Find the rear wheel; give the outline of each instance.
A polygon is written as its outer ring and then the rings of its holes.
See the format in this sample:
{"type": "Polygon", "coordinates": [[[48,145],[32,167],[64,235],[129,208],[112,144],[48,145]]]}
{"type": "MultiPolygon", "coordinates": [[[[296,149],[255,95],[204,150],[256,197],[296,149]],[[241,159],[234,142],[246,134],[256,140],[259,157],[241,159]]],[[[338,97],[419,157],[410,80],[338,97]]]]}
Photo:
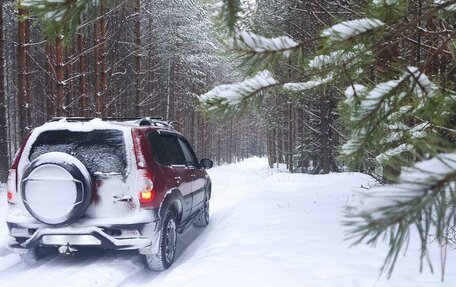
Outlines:
{"type": "Polygon", "coordinates": [[[154,271],[162,271],[168,268],[173,264],[175,257],[177,242],[177,232],[176,215],[172,210],[168,210],[165,215],[165,219],[163,225],[160,235],[159,248],[158,254],[145,255],[148,267],[154,271]]]}

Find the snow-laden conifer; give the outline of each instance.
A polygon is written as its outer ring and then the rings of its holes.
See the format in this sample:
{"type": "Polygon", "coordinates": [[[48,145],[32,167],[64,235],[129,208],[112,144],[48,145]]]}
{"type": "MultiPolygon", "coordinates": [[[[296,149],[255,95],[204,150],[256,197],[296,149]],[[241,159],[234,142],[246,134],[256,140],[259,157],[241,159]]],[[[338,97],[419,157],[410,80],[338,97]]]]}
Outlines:
{"type": "MultiPolygon", "coordinates": [[[[82,16],[84,13],[93,17],[97,17],[97,13],[85,13],[91,9],[94,11],[98,11],[99,0],[79,0],[75,1],[65,0],[23,0],[18,2],[20,7],[24,7],[28,11],[29,17],[33,18],[37,16],[43,20],[46,33],[50,39],[54,39],[55,35],[62,35],[64,42],[68,44],[81,22],[83,18],[82,16]]],[[[115,5],[121,0],[114,0],[109,2],[111,5],[115,5]]]]}
{"type": "Polygon", "coordinates": [[[333,76],[329,75],[325,78],[317,78],[306,82],[292,83],[287,83],[282,86],[286,89],[289,90],[296,92],[312,89],[324,84],[325,84],[332,80],[332,77],[333,76]]]}
{"type": "Polygon", "coordinates": [[[433,0],[433,3],[436,5],[443,5],[445,6],[444,10],[455,12],[456,10],[456,3],[452,3],[455,1],[447,0],[433,0]]]}
{"type": "Polygon", "coordinates": [[[262,53],[272,53],[276,52],[281,53],[286,57],[289,57],[292,50],[299,46],[299,44],[291,38],[286,36],[282,36],[274,38],[267,38],[256,34],[251,32],[243,31],[239,31],[234,37],[230,39],[231,47],[232,49],[241,51],[247,53],[251,52],[262,53]]]}
{"type": "MultiPolygon", "coordinates": [[[[406,247],[410,235],[409,230],[410,226],[414,226],[420,235],[422,258],[428,260],[427,251],[429,237],[432,233],[440,244],[446,245],[448,240],[455,225],[456,210],[453,205],[456,200],[456,153],[442,153],[435,157],[417,163],[411,168],[402,173],[397,183],[384,186],[374,187],[362,196],[359,202],[349,208],[349,220],[345,223],[351,227],[350,236],[360,241],[365,241],[373,245],[382,238],[384,234],[388,235],[391,248],[386,258],[384,269],[388,268],[390,273],[401,250],[406,247]]],[[[408,149],[406,145],[402,145],[397,148],[408,149]]]]}
{"type": "Polygon", "coordinates": [[[354,20],[344,21],[324,30],[321,34],[322,36],[327,37],[331,40],[339,41],[346,40],[371,30],[375,29],[384,25],[384,24],[381,20],[372,18],[365,18],[363,19],[358,19],[354,20]]]}
{"type": "Polygon", "coordinates": [[[309,67],[314,68],[323,68],[329,66],[337,66],[346,62],[348,62],[354,57],[354,53],[340,50],[336,50],[328,54],[325,54],[316,56],[309,61],[309,67]]]}
{"type": "Polygon", "coordinates": [[[245,80],[236,84],[220,85],[205,94],[201,95],[200,100],[208,109],[213,110],[225,106],[233,106],[239,104],[243,101],[267,88],[277,85],[278,81],[274,79],[269,71],[263,70],[253,77],[245,80]]]}
{"type": "MultiPolygon", "coordinates": [[[[311,89],[322,91],[336,89],[346,94],[339,106],[344,120],[344,128],[348,136],[341,149],[340,159],[351,169],[370,173],[386,185],[373,190],[377,196],[372,198],[373,206],[380,206],[389,212],[376,212],[371,210],[365,214],[352,211],[347,215],[354,220],[349,223],[356,228],[352,234],[357,243],[366,240],[371,243],[381,238],[389,238],[390,248],[383,268],[391,273],[400,250],[404,247],[403,242],[410,235],[409,230],[416,225],[418,233],[423,242],[422,250],[424,255],[431,228],[438,230],[434,236],[443,244],[445,240],[445,228],[456,225],[454,221],[447,221],[446,212],[439,212],[447,208],[454,213],[454,199],[450,205],[443,204],[448,187],[454,191],[456,166],[448,162],[454,159],[456,135],[453,122],[455,117],[454,72],[450,67],[454,66],[454,48],[449,39],[451,31],[446,28],[452,22],[447,13],[454,1],[436,1],[420,6],[402,1],[384,0],[370,1],[369,10],[362,11],[365,18],[342,21],[318,33],[323,39],[318,47],[318,53],[311,53],[306,59],[290,57],[286,63],[287,69],[300,72],[301,79],[293,79],[285,73],[281,73],[280,82],[272,86],[282,85],[286,89],[301,92],[311,89]],[[406,183],[412,173],[423,180],[416,184],[406,183]],[[413,188],[413,193],[396,193],[403,188],[413,188]],[[410,5],[419,10],[417,14],[409,15],[410,5]],[[400,197],[405,194],[409,200],[396,200],[394,196],[400,197]],[[446,26],[430,25],[441,20],[446,26]],[[374,222],[368,216],[373,212],[377,215],[374,222]],[[442,172],[440,162],[447,166],[447,170],[442,172]],[[447,62],[448,67],[441,66],[440,62],[447,62]],[[333,80],[327,82],[329,74],[333,80]],[[400,212],[401,218],[395,217],[400,212]],[[448,225],[443,228],[442,222],[448,225]]],[[[284,61],[271,60],[270,53],[249,47],[249,55],[254,61],[243,61],[250,71],[261,70],[268,64],[279,69],[284,67],[284,61]]],[[[241,58],[245,60],[246,53],[241,51],[241,58]]],[[[304,46],[299,43],[292,51],[304,46]]]]}

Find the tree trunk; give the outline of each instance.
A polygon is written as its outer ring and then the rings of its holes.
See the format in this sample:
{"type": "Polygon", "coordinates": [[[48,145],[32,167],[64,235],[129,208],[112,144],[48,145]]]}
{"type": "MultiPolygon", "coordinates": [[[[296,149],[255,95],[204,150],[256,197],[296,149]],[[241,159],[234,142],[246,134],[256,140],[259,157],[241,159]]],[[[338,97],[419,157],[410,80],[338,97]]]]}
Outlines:
{"type": "Polygon", "coordinates": [[[103,116],[107,116],[106,111],[107,113],[108,107],[106,107],[107,101],[106,97],[107,95],[107,85],[108,87],[107,78],[107,62],[106,64],[107,58],[107,21],[105,13],[106,5],[106,0],[100,0],[100,6],[102,17],[100,20],[100,37],[102,42],[100,47],[101,57],[101,63],[100,67],[101,73],[101,84],[102,90],[101,94],[102,114],[103,116]]]}
{"type": "MultiPolygon", "coordinates": [[[[28,85],[29,85],[28,77],[27,56],[27,36],[28,24],[27,20],[22,20],[26,15],[26,10],[21,7],[18,11],[19,20],[18,29],[18,95],[19,121],[20,137],[24,138],[27,133],[29,129],[30,123],[30,98],[28,85]]],[[[21,1],[18,3],[21,4],[21,1]]]]}
{"type": "Polygon", "coordinates": [[[137,19],[135,23],[135,44],[136,48],[135,61],[135,80],[136,84],[135,99],[135,113],[137,117],[141,115],[140,103],[141,97],[141,0],[136,0],[136,15],[137,19]]]}
{"type": "Polygon", "coordinates": [[[330,144],[329,133],[329,111],[326,92],[323,92],[320,96],[320,134],[321,140],[320,139],[321,148],[321,163],[322,171],[325,175],[331,171],[330,144]]]}
{"type": "Polygon", "coordinates": [[[0,0],[0,182],[6,182],[8,174],[8,166],[9,168],[8,159],[8,151],[7,128],[6,101],[5,93],[4,72],[4,66],[5,62],[4,55],[4,44],[3,21],[3,0],[0,0]]]}
{"type": "Polygon", "coordinates": [[[94,84],[94,116],[101,116],[101,112],[100,91],[100,65],[99,67],[100,59],[100,46],[99,48],[100,40],[98,30],[98,22],[95,22],[95,24],[93,30],[93,43],[95,48],[94,49],[94,78],[93,76],[94,84]]]}
{"type": "Polygon", "coordinates": [[[56,108],[57,116],[62,116],[66,115],[65,98],[64,75],[65,74],[64,67],[64,49],[62,36],[58,35],[56,39],[55,63],[56,61],[55,68],[57,81],[56,96],[56,108]]]}
{"type": "MultiPolygon", "coordinates": [[[[147,115],[155,116],[159,116],[158,111],[159,105],[159,101],[156,99],[155,94],[154,82],[155,78],[154,69],[155,69],[154,65],[155,61],[154,49],[153,45],[149,45],[147,49],[148,66],[147,71],[148,69],[148,80],[147,84],[148,86],[147,91],[148,99],[147,108],[148,106],[147,115]]],[[[152,43],[154,40],[152,33],[153,33],[153,17],[149,17],[147,32],[149,36],[148,43],[152,43]]],[[[150,0],[149,4],[148,9],[151,9],[153,5],[150,0]]]]}
{"type": "Polygon", "coordinates": [[[80,93],[79,98],[80,96],[79,107],[79,115],[85,117],[89,116],[88,109],[88,94],[86,70],[86,65],[85,44],[85,38],[82,33],[77,35],[77,42],[79,57],[79,83],[80,93]]]}
{"type": "Polygon", "coordinates": [[[55,115],[55,108],[56,104],[54,98],[54,83],[55,83],[52,76],[54,72],[51,59],[51,55],[53,54],[51,45],[48,41],[45,45],[46,62],[45,67],[46,65],[46,74],[45,78],[46,86],[46,115],[48,119],[54,115],[55,115]]]}
{"type": "Polygon", "coordinates": [[[106,64],[106,16],[104,15],[105,11],[105,0],[101,0],[99,10],[99,18],[97,27],[94,30],[94,38],[96,47],[95,52],[95,113],[98,118],[102,116],[106,113],[105,101],[107,85],[106,64]]]}
{"type": "Polygon", "coordinates": [[[287,110],[288,116],[288,159],[287,164],[288,162],[288,168],[291,174],[292,173],[294,172],[293,161],[293,109],[291,101],[289,98],[290,102],[289,104],[288,102],[288,112],[287,110]]]}

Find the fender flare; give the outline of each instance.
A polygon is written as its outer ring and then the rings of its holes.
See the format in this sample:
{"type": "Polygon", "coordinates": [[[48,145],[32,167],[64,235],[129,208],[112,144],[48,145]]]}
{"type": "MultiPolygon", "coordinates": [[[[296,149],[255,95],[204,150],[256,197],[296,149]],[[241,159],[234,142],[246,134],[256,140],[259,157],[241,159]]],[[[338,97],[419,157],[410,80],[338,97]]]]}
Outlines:
{"type": "Polygon", "coordinates": [[[167,193],[161,205],[160,206],[158,213],[159,217],[159,227],[158,225],[159,230],[162,228],[163,220],[162,220],[165,216],[166,211],[171,208],[174,208],[177,212],[176,216],[177,216],[176,220],[178,225],[181,223],[183,212],[183,197],[181,193],[178,189],[174,189],[167,193]]]}

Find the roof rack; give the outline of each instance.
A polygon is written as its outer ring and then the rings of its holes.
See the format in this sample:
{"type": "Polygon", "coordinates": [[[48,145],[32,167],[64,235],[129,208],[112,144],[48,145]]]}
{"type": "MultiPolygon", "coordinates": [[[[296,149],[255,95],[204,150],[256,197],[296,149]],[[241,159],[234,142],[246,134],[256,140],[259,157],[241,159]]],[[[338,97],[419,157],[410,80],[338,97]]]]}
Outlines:
{"type": "Polygon", "coordinates": [[[174,121],[163,120],[163,117],[103,117],[99,118],[93,117],[53,117],[47,122],[55,122],[63,120],[69,122],[87,122],[95,119],[99,119],[103,121],[112,121],[116,122],[133,121],[140,126],[152,126],[163,127],[173,129],[175,129],[174,125],[178,123],[174,121]]]}

